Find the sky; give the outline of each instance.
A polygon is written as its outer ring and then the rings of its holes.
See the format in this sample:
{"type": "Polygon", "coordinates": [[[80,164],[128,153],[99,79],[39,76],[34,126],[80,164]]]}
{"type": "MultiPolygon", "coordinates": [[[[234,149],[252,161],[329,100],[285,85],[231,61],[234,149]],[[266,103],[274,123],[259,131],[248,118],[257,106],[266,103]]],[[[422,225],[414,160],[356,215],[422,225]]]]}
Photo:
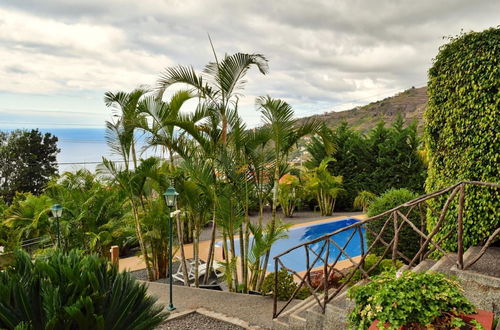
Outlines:
{"type": "Polygon", "coordinates": [[[102,127],[112,112],[104,106],[103,96],[106,91],[131,90],[141,85],[153,86],[163,68],[180,64],[191,65],[198,71],[214,58],[207,35],[211,35],[218,56],[239,52],[264,54],[269,60],[270,73],[264,76],[254,69],[248,73],[245,96],[240,102],[240,114],[250,127],[258,125],[261,117],[255,107],[255,98],[264,95],[281,98],[291,104],[299,117],[327,111],[340,111],[387,97],[413,86],[420,87],[426,85],[427,71],[445,37],[472,30],[479,31],[499,24],[500,0],[448,0],[296,1],[156,0],[131,1],[125,0],[1,0],[0,5],[0,128],[58,127],[63,128],[102,127]]]}

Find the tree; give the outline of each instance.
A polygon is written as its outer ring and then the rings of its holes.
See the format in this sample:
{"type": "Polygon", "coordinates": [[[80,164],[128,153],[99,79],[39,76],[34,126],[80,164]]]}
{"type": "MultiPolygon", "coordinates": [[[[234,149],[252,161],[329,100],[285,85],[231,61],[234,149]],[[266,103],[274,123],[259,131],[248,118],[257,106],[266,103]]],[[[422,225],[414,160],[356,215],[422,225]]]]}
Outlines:
{"type": "MultiPolygon", "coordinates": [[[[500,114],[499,99],[500,65],[500,28],[496,27],[480,32],[472,32],[449,38],[449,42],[441,47],[429,72],[428,92],[429,96],[428,106],[424,115],[426,120],[425,137],[429,160],[429,173],[426,183],[426,191],[432,192],[463,180],[494,182],[500,182],[500,114]]],[[[464,227],[463,235],[465,248],[479,243],[490,235],[492,231],[500,225],[500,217],[498,211],[500,207],[500,195],[479,187],[467,187],[463,219],[464,227]]],[[[455,234],[446,239],[444,246],[450,250],[457,249],[456,229],[451,231],[455,234]]],[[[445,227],[439,232],[444,233],[456,228],[456,216],[451,216],[446,219],[445,227]]],[[[437,216],[428,213],[428,229],[433,228],[437,221],[437,216]]],[[[441,208],[445,200],[440,199],[430,205],[436,208],[441,208]]],[[[456,209],[457,205],[453,203],[451,209],[456,209]]]]}
{"type": "Polygon", "coordinates": [[[305,189],[310,192],[318,202],[322,217],[323,216],[329,216],[333,214],[337,197],[344,192],[343,185],[342,186],[343,180],[341,176],[333,176],[328,169],[328,163],[336,161],[332,158],[325,158],[319,165],[319,166],[309,170],[305,176],[305,189]]]}
{"type": "Polygon", "coordinates": [[[337,204],[340,209],[352,209],[354,199],[360,191],[367,190],[379,195],[392,188],[407,188],[416,192],[423,192],[426,173],[426,165],[423,160],[421,149],[421,143],[414,123],[405,127],[403,119],[399,117],[390,127],[386,127],[384,122],[379,122],[375,128],[364,134],[353,130],[345,123],[341,124],[338,128],[333,131],[326,129],[318,136],[313,137],[307,148],[312,157],[306,164],[309,168],[316,167],[326,157],[332,157],[337,161],[329,163],[328,168],[332,174],[343,176],[345,193],[340,196],[337,204]]]}
{"type": "Polygon", "coordinates": [[[251,66],[255,65],[263,75],[268,72],[268,65],[267,60],[263,54],[252,54],[238,53],[231,55],[226,55],[220,62],[214,51],[215,61],[206,65],[204,71],[204,76],[196,73],[193,67],[187,66],[169,67],[161,75],[158,81],[159,93],[161,99],[166,89],[173,85],[178,83],[185,84],[194,89],[198,94],[199,98],[204,100],[209,108],[213,109],[217,114],[219,118],[221,133],[220,131],[219,142],[224,146],[227,142],[227,135],[230,128],[229,122],[231,114],[237,108],[240,92],[243,88],[246,82],[244,78],[251,66]]]}
{"type": "MultiPolygon", "coordinates": [[[[276,213],[278,203],[279,185],[279,180],[287,163],[289,153],[301,138],[309,134],[317,132],[320,126],[318,122],[310,119],[300,125],[294,117],[294,110],[288,103],[280,99],[274,99],[269,96],[258,98],[257,104],[261,112],[264,123],[264,129],[269,130],[269,134],[270,140],[274,154],[273,184],[272,205],[272,215],[270,231],[270,235],[273,235],[276,222],[277,222],[276,213]]],[[[270,250],[266,253],[264,265],[268,262],[270,250]]],[[[264,281],[265,275],[263,274],[259,283],[264,281]]]]}
{"type": "Polygon", "coordinates": [[[129,93],[121,91],[115,93],[107,91],[104,98],[106,106],[111,108],[114,113],[115,120],[111,122],[106,120],[106,140],[111,150],[122,157],[125,164],[125,168],[129,169],[129,162],[132,161],[135,169],[137,165],[136,145],[135,132],[138,126],[145,126],[144,121],[137,107],[140,101],[148,91],[147,89],[139,88],[129,93]]]}
{"type": "Polygon", "coordinates": [[[56,156],[60,150],[57,147],[58,138],[49,133],[42,134],[38,129],[29,131],[23,130],[16,130],[9,133],[0,132],[0,197],[4,198],[7,202],[11,202],[16,192],[29,192],[35,195],[39,195],[43,190],[48,181],[58,172],[56,156]]]}
{"type": "Polygon", "coordinates": [[[376,195],[368,191],[364,190],[359,193],[354,200],[354,201],[353,205],[355,209],[362,209],[364,213],[366,213],[368,208],[371,204],[377,197],[376,195]]]}

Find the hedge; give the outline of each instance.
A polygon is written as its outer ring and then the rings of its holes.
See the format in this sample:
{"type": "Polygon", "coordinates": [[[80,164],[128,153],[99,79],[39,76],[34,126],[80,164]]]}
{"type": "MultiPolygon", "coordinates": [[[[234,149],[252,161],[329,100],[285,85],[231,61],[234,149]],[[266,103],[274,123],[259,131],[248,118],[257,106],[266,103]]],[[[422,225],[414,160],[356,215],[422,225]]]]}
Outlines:
{"type": "MultiPolygon", "coordinates": [[[[426,191],[431,192],[464,180],[473,180],[500,183],[500,96],[499,90],[500,82],[500,29],[496,27],[480,32],[472,32],[450,38],[450,42],[441,47],[430,69],[428,86],[429,102],[425,114],[426,125],[424,137],[429,156],[429,168],[426,183],[426,191]]],[[[466,248],[484,241],[500,223],[500,195],[492,189],[480,187],[467,187],[464,214],[464,244],[466,248]]],[[[457,199],[449,211],[442,234],[452,230],[454,234],[443,243],[447,250],[455,250],[457,246],[456,240],[457,199]]],[[[427,225],[429,232],[434,226],[438,217],[428,212],[427,225]]],[[[430,205],[436,209],[441,209],[445,198],[434,200],[430,205]]]]}

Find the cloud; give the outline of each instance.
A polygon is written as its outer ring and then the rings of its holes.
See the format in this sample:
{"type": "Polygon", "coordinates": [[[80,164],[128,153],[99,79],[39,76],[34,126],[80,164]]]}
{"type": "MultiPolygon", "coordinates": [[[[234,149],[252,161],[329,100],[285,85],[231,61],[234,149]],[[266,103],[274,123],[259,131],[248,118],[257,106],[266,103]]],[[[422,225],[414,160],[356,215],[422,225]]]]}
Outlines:
{"type": "Polygon", "coordinates": [[[138,1],[108,0],[67,1],[5,0],[0,5],[0,87],[3,93],[31,98],[35,95],[53,96],[56,100],[65,94],[98,95],[101,99],[92,101],[92,105],[101,103],[102,95],[107,90],[129,90],[141,84],[154,84],[159,72],[168,65],[190,64],[199,70],[213,57],[206,33],[211,35],[219,55],[238,51],[264,53],[270,60],[270,72],[266,77],[255,71],[249,73],[245,98],[240,103],[243,117],[254,124],[258,121],[254,105],[256,96],[267,94],[285,99],[297,108],[301,115],[340,109],[385,97],[400,90],[425,84],[427,70],[440,45],[444,43],[443,36],[455,35],[462,30],[480,30],[498,24],[497,14],[500,10],[500,3],[488,0],[400,1],[285,1],[173,0],[150,0],[138,1]]]}

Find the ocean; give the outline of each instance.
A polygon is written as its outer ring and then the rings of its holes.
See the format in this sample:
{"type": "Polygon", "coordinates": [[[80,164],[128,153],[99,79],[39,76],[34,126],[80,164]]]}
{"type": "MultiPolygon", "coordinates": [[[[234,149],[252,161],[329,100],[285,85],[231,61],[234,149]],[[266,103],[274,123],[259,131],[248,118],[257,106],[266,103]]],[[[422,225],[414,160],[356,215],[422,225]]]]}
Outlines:
{"type": "MultiPolygon", "coordinates": [[[[105,140],[105,129],[97,128],[45,128],[39,130],[44,133],[48,132],[58,137],[58,146],[61,150],[57,158],[59,165],[59,173],[63,173],[67,171],[75,171],[79,169],[84,168],[94,172],[98,163],[102,161],[102,157],[112,160],[122,162],[122,156],[112,153],[105,140]]],[[[159,153],[152,150],[140,153],[141,150],[144,145],[143,138],[137,136],[138,142],[137,148],[138,154],[138,158],[145,158],[159,153]]]]}

